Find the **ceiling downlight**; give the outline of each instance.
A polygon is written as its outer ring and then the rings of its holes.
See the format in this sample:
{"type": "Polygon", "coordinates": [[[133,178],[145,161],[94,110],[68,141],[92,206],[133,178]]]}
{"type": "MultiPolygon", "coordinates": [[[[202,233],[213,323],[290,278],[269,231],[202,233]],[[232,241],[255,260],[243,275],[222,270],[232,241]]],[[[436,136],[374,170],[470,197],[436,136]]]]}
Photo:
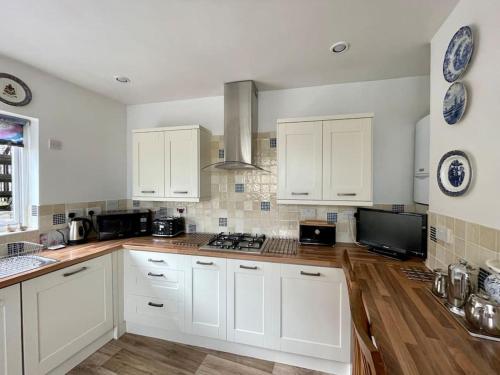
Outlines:
{"type": "Polygon", "coordinates": [[[335,54],[340,54],[345,52],[349,50],[350,46],[348,42],[344,41],[340,41],[335,43],[330,47],[330,51],[335,54]]]}

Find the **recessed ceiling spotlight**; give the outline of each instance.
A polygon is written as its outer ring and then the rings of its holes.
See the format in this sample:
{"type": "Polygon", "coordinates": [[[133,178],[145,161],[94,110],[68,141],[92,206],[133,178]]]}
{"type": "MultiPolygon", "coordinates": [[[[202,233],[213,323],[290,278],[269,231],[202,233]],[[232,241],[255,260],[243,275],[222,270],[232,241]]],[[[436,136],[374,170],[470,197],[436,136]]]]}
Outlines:
{"type": "Polygon", "coordinates": [[[344,41],[340,41],[335,43],[330,47],[330,51],[333,53],[338,54],[346,52],[349,48],[350,47],[348,42],[344,41]]]}
{"type": "Polygon", "coordinates": [[[129,83],[131,82],[130,78],[129,78],[125,76],[114,76],[114,78],[117,82],[122,83],[129,83]]]}

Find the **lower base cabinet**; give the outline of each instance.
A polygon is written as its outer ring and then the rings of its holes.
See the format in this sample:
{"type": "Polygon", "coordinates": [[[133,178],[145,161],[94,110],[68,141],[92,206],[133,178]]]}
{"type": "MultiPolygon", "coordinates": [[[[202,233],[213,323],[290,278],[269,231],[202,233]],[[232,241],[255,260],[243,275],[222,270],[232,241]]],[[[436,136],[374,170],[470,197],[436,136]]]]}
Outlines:
{"type": "Polygon", "coordinates": [[[0,375],[22,375],[23,371],[22,366],[22,350],[21,311],[20,285],[17,284],[12,286],[0,289],[0,375]]]}
{"type": "Polygon", "coordinates": [[[25,374],[35,375],[48,373],[109,331],[113,329],[112,282],[112,266],[111,255],[106,255],[22,283],[23,331],[25,374]]]}
{"type": "Polygon", "coordinates": [[[350,362],[350,346],[351,324],[346,283],[342,269],[292,265],[282,265],[280,279],[281,310],[279,315],[275,317],[275,322],[281,322],[280,345],[282,351],[343,362],[350,362]]]}

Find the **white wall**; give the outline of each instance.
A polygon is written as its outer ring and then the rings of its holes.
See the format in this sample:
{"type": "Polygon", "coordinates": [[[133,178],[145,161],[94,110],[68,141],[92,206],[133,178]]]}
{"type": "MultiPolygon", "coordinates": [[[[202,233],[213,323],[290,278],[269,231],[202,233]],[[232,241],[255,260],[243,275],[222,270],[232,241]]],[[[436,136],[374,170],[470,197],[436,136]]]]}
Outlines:
{"type": "Polygon", "coordinates": [[[500,119],[499,115],[500,95],[500,75],[498,71],[500,64],[500,2],[496,0],[483,0],[479,2],[471,0],[462,0],[450,15],[433,38],[431,45],[431,149],[430,153],[431,167],[431,176],[435,176],[438,162],[442,155],[448,151],[458,149],[466,151],[472,158],[475,173],[474,182],[466,196],[456,198],[445,196],[439,189],[435,177],[431,177],[430,196],[430,211],[500,229],[500,199],[499,195],[500,177],[499,171],[500,151],[500,119]],[[462,81],[467,85],[469,96],[467,112],[461,122],[454,126],[446,125],[442,115],[442,100],[449,85],[442,76],[442,61],[449,41],[455,32],[463,25],[469,25],[473,27],[475,43],[475,49],[472,63],[462,81]]]}
{"type": "Polygon", "coordinates": [[[0,57],[1,71],[12,74],[20,78],[31,88],[33,99],[29,105],[22,107],[10,106],[0,102],[0,110],[6,111],[39,119],[39,202],[32,203],[47,204],[126,198],[126,111],[124,105],[110,99],[54,77],[29,66],[7,58],[0,57]],[[62,151],[48,150],[48,138],[54,138],[63,141],[62,151]]]}
{"type": "MultiPolygon", "coordinates": [[[[321,86],[305,88],[259,92],[259,132],[276,131],[276,119],[281,118],[352,113],[375,112],[374,131],[374,199],[376,203],[412,203],[413,178],[413,152],[414,124],[429,112],[429,76],[321,86]]],[[[210,129],[213,134],[223,134],[223,96],[207,98],[127,106],[128,150],[128,193],[131,197],[131,151],[130,134],[132,129],[163,126],[194,124],[198,123],[210,129]]]]}

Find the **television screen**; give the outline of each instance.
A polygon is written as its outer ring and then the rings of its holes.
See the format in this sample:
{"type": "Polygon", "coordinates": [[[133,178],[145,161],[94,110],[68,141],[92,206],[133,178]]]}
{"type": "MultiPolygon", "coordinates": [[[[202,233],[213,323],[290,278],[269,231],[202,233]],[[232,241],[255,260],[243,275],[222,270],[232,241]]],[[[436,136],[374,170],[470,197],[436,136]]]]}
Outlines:
{"type": "Polygon", "coordinates": [[[409,213],[399,213],[381,210],[360,208],[357,213],[357,233],[356,237],[358,242],[380,252],[386,253],[389,255],[398,257],[411,256],[417,256],[425,258],[427,254],[427,215],[423,214],[409,213]]]}

